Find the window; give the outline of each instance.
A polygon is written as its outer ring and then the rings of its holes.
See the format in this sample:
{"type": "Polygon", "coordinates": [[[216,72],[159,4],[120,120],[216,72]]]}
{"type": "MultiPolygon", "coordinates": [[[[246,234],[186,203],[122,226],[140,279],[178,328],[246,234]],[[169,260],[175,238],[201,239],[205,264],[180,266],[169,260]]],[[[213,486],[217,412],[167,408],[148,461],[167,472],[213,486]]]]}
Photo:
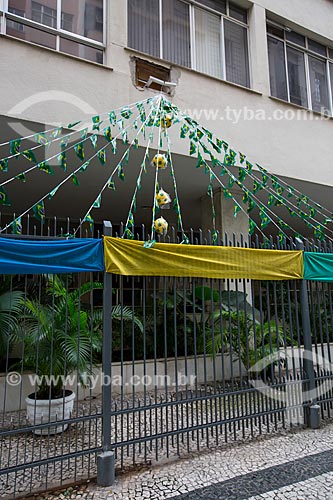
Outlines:
{"type": "Polygon", "coordinates": [[[129,47],[183,66],[189,67],[218,78],[225,79],[234,83],[250,87],[248,48],[247,11],[231,3],[227,0],[197,0],[195,5],[185,0],[128,0],[128,43],[129,47]]]}
{"type": "Polygon", "coordinates": [[[102,64],[104,56],[104,6],[105,0],[53,0],[27,0],[18,2],[18,0],[8,0],[8,10],[4,12],[5,18],[4,27],[5,33],[15,37],[70,54],[102,64]],[[15,7],[19,4],[20,10],[15,7]]]}
{"type": "Polygon", "coordinates": [[[332,87],[333,83],[333,50],[296,32],[290,31],[268,24],[267,28],[268,36],[268,46],[270,77],[271,95],[292,103],[326,114],[332,115],[333,111],[332,107],[333,97],[332,87]]]}

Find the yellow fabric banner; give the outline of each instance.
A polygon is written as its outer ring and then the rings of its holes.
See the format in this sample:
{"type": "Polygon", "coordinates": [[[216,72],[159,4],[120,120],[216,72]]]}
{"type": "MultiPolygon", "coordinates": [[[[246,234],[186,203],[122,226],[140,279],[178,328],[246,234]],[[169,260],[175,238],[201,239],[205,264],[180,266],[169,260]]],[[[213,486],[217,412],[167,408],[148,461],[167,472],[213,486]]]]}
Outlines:
{"type": "Polygon", "coordinates": [[[266,250],[232,247],[210,246],[188,245],[157,243],[151,248],[147,249],[143,247],[143,242],[110,237],[104,237],[104,254],[106,271],[110,273],[133,276],[163,276],[244,279],[265,280],[276,280],[303,279],[303,256],[301,251],[266,250]]]}

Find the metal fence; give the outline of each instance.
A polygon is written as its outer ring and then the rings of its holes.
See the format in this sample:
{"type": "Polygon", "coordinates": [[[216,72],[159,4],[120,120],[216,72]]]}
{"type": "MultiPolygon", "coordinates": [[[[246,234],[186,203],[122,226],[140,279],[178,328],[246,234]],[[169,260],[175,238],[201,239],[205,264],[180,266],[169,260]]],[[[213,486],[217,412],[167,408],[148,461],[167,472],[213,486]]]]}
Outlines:
{"type": "MultiPolygon", "coordinates": [[[[330,366],[333,318],[333,298],[330,284],[287,281],[208,280],[200,278],[128,277],[84,273],[75,275],[47,276],[4,276],[0,284],[0,420],[0,498],[15,498],[98,475],[101,484],[112,481],[113,465],[117,471],[154,463],[200,450],[304,425],[318,426],[319,403],[322,418],[330,417],[333,410],[332,370],[330,366]],[[57,401],[57,411],[48,403],[51,397],[57,401]],[[304,356],[303,347],[314,354],[313,358],[304,356]],[[40,397],[46,401],[46,409],[41,409],[40,397]]],[[[24,231],[32,237],[60,237],[70,233],[75,224],[54,220],[40,227],[24,226],[24,231]]],[[[244,238],[239,241],[226,235],[217,243],[227,245],[261,247],[261,240],[244,238]]],[[[211,235],[190,231],[190,242],[194,244],[211,244],[211,235]]],[[[270,247],[294,249],[297,244],[291,240],[283,244],[271,237],[270,247]]],[[[331,247],[319,246],[307,241],[307,250],[331,251],[331,247]]],[[[112,228],[104,228],[104,234],[122,235],[122,227],[112,228]]],[[[146,239],[146,232],[144,226],[137,231],[139,239],[146,239]]],[[[178,241],[177,231],[172,229],[168,241],[178,241]]],[[[94,236],[98,237],[103,228],[94,227],[94,236]]],[[[90,236],[88,227],[81,235],[90,236]]]]}

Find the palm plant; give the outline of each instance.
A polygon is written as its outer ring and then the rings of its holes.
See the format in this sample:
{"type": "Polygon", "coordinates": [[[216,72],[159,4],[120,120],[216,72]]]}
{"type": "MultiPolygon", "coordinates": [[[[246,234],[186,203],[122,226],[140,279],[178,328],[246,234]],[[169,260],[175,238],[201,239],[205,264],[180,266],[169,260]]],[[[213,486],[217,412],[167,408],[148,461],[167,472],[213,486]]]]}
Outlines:
{"type": "MultiPolygon", "coordinates": [[[[95,290],[103,288],[103,284],[99,282],[86,283],[73,291],[69,291],[62,280],[55,276],[48,279],[46,294],[50,300],[45,304],[33,299],[26,300],[24,304],[25,312],[25,357],[24,362],[25,368],[32,368],[42,380],[36,395],[38,399],[58,398],[64,395],[63,381],[67,374],[76,372],[82,384],[86,379],[83,374],[91,371],[91,365],[97,361],[96,357],[102,346],[102,308],[91,310],[82,303],[83,296],[95,290]],[[53,376],[50,384],[46,377],[53,376]]],[[[121,310],[120,306],[116,306],[110,311],[114,319],[133,320],[132,310],[121,310]]],[[[134,319],[137,325],[143,327],[138,320],[134,319]]]]}
{"type": "Polygon", "coordinates": [[[0,294],[0,360],[6,357],[11,343],[11,338],[19,330],[19,319],[22,312],[23,306],[22,300],[24,295],[22,291],[11,290],[9,291],[5,291],[0,294]]]}

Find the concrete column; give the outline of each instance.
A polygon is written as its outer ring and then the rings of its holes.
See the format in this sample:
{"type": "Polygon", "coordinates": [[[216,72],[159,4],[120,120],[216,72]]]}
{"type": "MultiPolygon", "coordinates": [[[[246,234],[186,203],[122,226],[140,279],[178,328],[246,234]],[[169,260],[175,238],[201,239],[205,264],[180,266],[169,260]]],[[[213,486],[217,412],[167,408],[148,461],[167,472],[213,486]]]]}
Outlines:
{"type": "Polygon", "coordinates": [[[266,12],[265,8],[254,3],[252,7],[249,11],[249,50],[250,58],[251,80],[251,87],[256,91],[261,92],[265,95],[270,95],[269,65],[268,60],[267,35],[266,26],[266,12]]]}
{"type": "MultiPolygon", "coordinates": [[[[242,201],[243,192],[239,189],[229,189],[234,199],[226,199],[221,189],[220,187],[214,191],[214,203],[216,214],[216,228],[221,235],[221,239],[224,243],[225,234],[227,234],[229,244],[237,246],[237,243],[241,244],[241,236],[244,242],[248,241],[249,218],[247,214],[242,211],[238,213],[236,219],[234,216],[234,207],[235,205],[234,198],[241,206],[247,207],[242,201]]],[[[201,225],[204,237],[207,235],[207,231],[212,229],[212,213],[211,198],[206,194],[201,200],[201,225]]],[[[235,280],[229,280],[229,289],[247,293],[247,303],[252,304],[252,300],[251,281],[235,280]]]]}
{"type": "MultiPolygon", "coordinates": [[[[248,215],[242,211],[238,213],[236,219],[234,216],[234,209],[235,203],[233,199],[226,199],[221,189],[219,188],[214,191],[214,203],[216,214],[216,228],[219,232],[222,240],[227,232],[229,242],[233,242],[235,236],[236,243],[241,241],[241,234],[246,241],[248,237],[248,215]]],[[[204,235],[206,235],[208,230],[212,230],[212,211],[210,196],[206,195],[201,198],[201,225],[204,235]]],[[[228,189],[238,203],[246,208],[242,201],[242,192],[238,189],[228,189]]]]}

